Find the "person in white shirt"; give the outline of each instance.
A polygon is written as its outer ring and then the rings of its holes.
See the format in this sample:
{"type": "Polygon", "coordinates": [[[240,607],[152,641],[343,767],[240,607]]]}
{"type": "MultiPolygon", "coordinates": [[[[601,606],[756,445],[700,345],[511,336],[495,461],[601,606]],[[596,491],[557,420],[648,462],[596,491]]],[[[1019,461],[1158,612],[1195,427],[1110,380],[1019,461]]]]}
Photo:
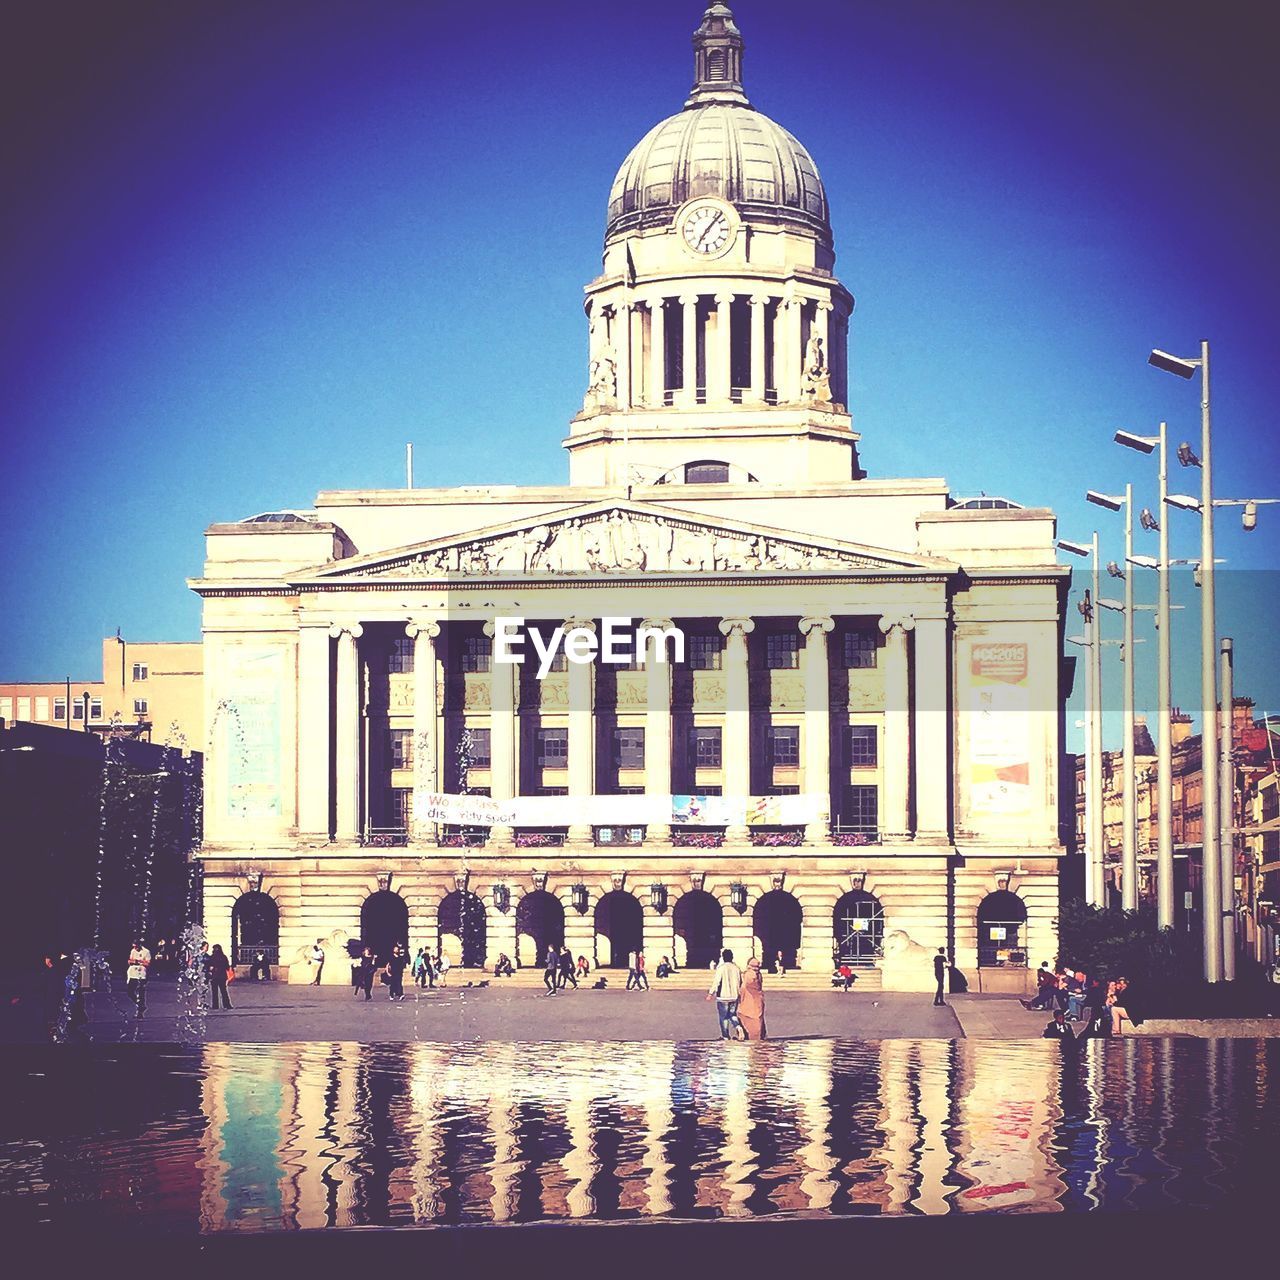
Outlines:
{"type": "Polygon", "coordinates": [[[322,946],[322,940],[318,938],[311,952],[310,958],[315,968],[315,974],[311,985],[321,985],[321,977],[325,960],[325,953],[322,946]]]}
{"type": "Polygon", "coordinates": [[[742,1030],[737,1017],[737,1009],[742,981],[742,971],[733,961],[732,950],[724,949],[720,963],[715,969],[706,1000],[716,1000],[721,1039],[737,1039],[742,1030]]]}
{"type": "Polygon", "coordinates": [[[149,967],[152,959],[150,951],[145,947],[140,939],[135,939],[130,950],[126,974],[127,978],[127,987],[135,1002],[135,1017],[141,1019],[145,1013],[146,1003],[146,985],[149,967]]]}

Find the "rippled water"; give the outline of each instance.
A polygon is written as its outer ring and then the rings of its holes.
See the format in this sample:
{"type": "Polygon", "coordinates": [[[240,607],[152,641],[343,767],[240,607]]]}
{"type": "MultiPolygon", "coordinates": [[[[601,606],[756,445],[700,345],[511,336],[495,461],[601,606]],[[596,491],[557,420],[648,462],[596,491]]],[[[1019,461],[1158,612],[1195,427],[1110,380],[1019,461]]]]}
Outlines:
{"type": "Polygon", "coordinates": [[[1280,1129],[1280,1049],[1274,1041],[1133,1040],[1089,1043],[1073,1054],[1053,1042],[811,1040],[756,1043],[276,1045],[135,1046],[8,1050],[0,1107],[0,1223],[218,1232],[375,1225],[820,1215],[987,1214],[1000,1211],[1245,1207],[1270,1194],[1280,1129]]]}

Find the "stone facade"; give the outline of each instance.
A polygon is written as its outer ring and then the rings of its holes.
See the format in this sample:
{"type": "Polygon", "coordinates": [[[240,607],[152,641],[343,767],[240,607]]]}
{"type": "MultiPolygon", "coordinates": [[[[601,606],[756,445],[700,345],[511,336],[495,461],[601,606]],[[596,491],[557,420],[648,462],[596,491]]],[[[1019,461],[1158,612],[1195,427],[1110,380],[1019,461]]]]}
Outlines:
{"type": "MultiPolygon", "coordinates": [[[[842,954],[903,984],[929,982],[919,957],[944,945],[967,974],[1054,956],[1058,885],[1064,571],[1055,562],[1055,519],[1049,510],[955,503],[944,481],[866,479],[847,403],[846,335],[854,299],[836,279],[825,193],[804,147],[750,107],[740,84],[740,39],[724,5],[713,5],[696,39],[698,78],[687,109],[653,132],[623,165],[611,199],[602,275],[587,287],[587,393],[567,439],[571,483],[565,487],[325,492],[308,513],[211,526],[203,578],[206,691],[205,919],[213,937],[244,942],[236,906],[246,892],[277,923],[281,963],[292,964],[314,943],[397,936],[477,966],[503,954],[531,966],[548,940],[609,966],[633,949],[703,965],[718,943],[822,973],[842,954]],[[545,629],[618,617],[679,628],[689,646],[682,664],[566,664],[545,674],[492,661],[494,621],[507,616],[545,629]],[[534,796],[568,796],[560,825],[455,827],[423,819],[426,795],[478,792],[504,803],[534,796]],[[805,820],[752,829],[739,819],[680,831],[674,796],[801,797],[805,820]],[[662,139],[697,136],[726,148],[690,167],[662,139]],[[653,802],[643,824],[624,816],[637,793],[653,802]],[[789,140],[761,156],[759,137],[789,140]]],[[[345,963],[332,965],[324,980],[346,981],[345,963]]]]}

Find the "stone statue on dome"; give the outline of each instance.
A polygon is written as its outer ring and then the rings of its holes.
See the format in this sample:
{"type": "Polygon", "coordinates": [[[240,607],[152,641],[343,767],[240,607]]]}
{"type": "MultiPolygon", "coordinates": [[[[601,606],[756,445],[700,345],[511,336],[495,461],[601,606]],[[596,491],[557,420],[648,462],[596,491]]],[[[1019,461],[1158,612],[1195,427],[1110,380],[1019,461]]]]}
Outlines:
{"type": "Polygon", "coordinates": [[[821,404],[831,404],[830,372],[827,363],[823,340],[815,330],[811,335],[806,350],[802,379],[801,394],[803,400],[821,404]]]}

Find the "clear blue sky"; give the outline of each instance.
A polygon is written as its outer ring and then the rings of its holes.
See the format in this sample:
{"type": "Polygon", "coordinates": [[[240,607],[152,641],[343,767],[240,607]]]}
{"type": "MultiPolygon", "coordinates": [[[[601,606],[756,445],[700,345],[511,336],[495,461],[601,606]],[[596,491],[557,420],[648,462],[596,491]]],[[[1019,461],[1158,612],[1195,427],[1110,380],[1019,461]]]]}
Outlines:
{"type": "MultiPolygon", "coordinates": [[[[1,79],[8,200],[0,215],[0,389],[6,520],[0,672],[11,679],[94,675],[102,637],[197,639],[199,607],[183,580],[200,572],[205,525],[271,508],[309,505],[318,489],[401,484],[405,441],[415,442],[419,484],[559,482],[568,472],[559,444],[586,377],[580,287],[598,271],[606,197],[614,170],[643,131],[684,102],[701,0],[487,4],[81,0],[9,14],[1,79]]],[[[740,0],[748,94],[810,147],[830,191],[840,275],[856,296],[851,400],[871,476],[945,475],[960,496],[985,491],[1057,509],[1062,534],[1085,539],[1096,524],[1118,559],[1120,519],[1084,506],[1083,489],[1138,482],[1140,501],[1154,503],[1154,465],[1109,443],[1117,424],[1146,432],[1165,416],[1176,440],[1199,430],[1196,389],[1145,366],[1153,344],[1191,354],[1202,336],[1213,340],[1219,493],[1280,497],[1275,298],[1279,296],[1277,88],[1261,6],[1246,4],[894,0],[740,0]]],[[[1264,508],[1258,532],[1245,537],[1234,514],[1222,518],[1223,628],[1239,639],[1238,689],[1280,711],[1275,580],[1280,514],[1264,508]]],[[[1174,513],[1175,554],[1195,553],[1197,517],[1174,513]]],[[[1178,681],[1177,701],[1196,701],[1194,647],[1178,681]]],[[[1153,703],[1154,644],[1146,645],[1140,705],[1153,703]]],[[[1177,616],[1190,641],[1192,611],[1177,616]]]]}

